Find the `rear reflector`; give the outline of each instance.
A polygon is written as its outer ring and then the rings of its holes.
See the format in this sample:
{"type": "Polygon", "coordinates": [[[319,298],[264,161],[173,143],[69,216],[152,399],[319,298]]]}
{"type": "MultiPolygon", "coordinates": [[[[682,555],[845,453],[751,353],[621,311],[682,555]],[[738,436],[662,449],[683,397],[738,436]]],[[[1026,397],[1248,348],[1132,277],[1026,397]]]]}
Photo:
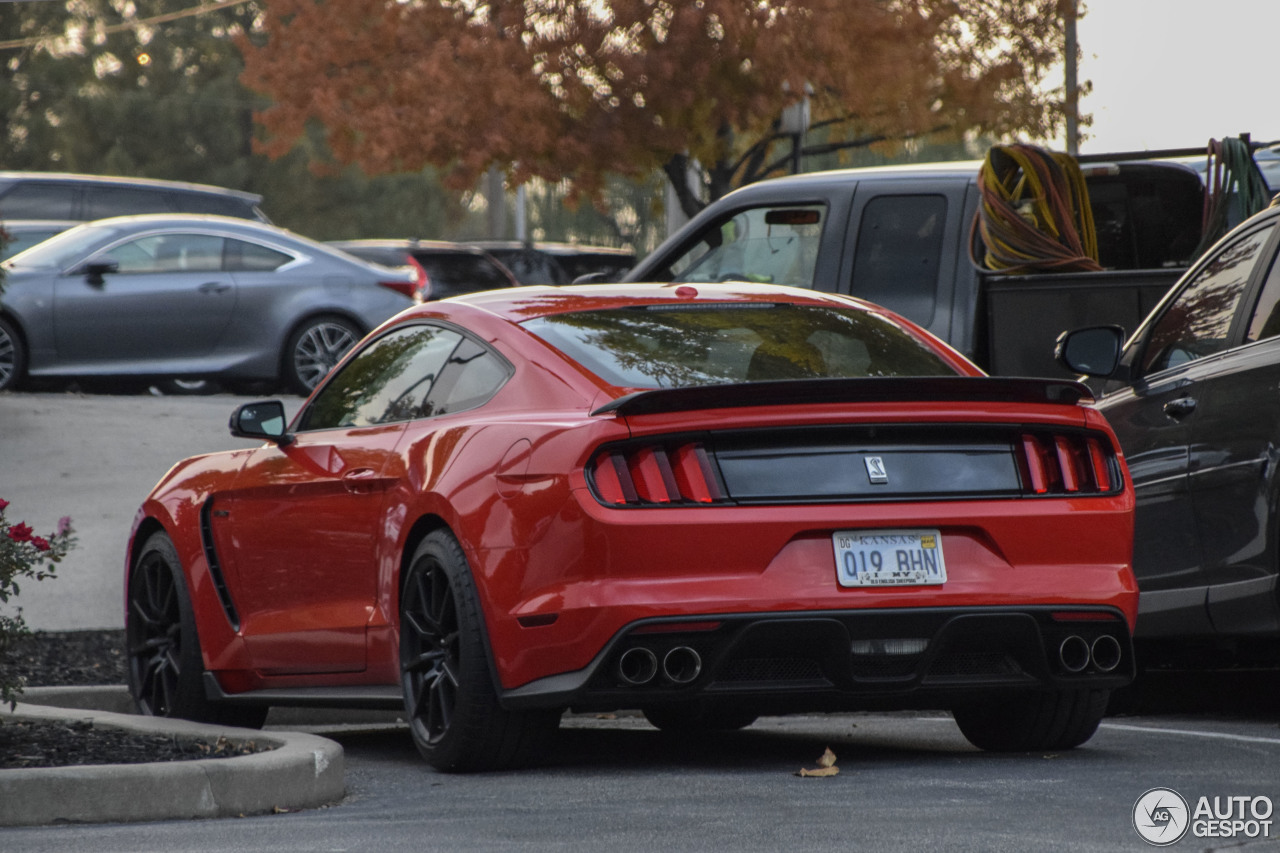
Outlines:
{"type": "Polygon", "coordinates": [[[1099,611],[1056,611],[1050,614],[1053,621],[1062,622],[1116,621],[1120,621],[1120,617],[1114,613],[1099,611]]]}

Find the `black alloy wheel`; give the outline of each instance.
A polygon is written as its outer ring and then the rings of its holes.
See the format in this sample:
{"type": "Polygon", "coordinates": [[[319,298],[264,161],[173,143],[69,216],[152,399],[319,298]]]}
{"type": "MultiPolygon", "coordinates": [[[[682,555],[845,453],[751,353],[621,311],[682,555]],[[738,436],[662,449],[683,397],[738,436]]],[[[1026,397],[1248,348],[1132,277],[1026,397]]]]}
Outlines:
{"type": "Polygon", "coordinates": [[[194,618],[176,550],[167,534],[158,531],[148,539],[130,572],[126,621],[127,674],[130,691],[141,713],[154,716],[173,717],[253,728],[260,727],[265,720],[268,708],[256,706],[234,706],[209,703],[204,694],[202,658],[194,618]]]}
{"type": "Polygon", "coordinates": [[[483,636],[483,623],[474,582],[459,542],[446,530],[438,530],[427,536],[415,552],[404,581],[400,612],[400,659],[405,708],[415,746],[430,765],[447,772],[466,772],[519,766],[535,760],[549,742],[559,724],[560,709],[512,712],[500,707],[483,636]]]}

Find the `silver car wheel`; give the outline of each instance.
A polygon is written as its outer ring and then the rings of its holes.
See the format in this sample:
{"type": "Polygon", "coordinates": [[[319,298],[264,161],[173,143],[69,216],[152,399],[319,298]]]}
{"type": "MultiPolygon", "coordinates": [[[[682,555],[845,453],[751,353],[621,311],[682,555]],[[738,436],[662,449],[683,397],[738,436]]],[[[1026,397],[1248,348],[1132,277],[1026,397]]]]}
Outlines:
{"type": "Polygon", "coordinates": [[[334,318],[317,320],[302,328],[295,334],[291,348],[292,379],[300,392],[308,393],[316,387],[348,351],[360,338],[358,331],[348,322],[334,318]]]}

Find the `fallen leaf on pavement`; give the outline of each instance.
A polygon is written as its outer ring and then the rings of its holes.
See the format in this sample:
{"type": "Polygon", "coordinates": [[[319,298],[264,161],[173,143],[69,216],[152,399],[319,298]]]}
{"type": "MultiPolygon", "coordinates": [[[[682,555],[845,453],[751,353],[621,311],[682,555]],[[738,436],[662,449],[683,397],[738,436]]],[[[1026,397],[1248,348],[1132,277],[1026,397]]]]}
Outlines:
{"type": "Polygon", "coordinates": [[[827,748],[817,762],[819,766],[818,769],[811,769],[803,768],[795,774],[802,777],[829,777],[838,775],[840,769],[835,764],[837,757],[831,749],[827,748]]]}

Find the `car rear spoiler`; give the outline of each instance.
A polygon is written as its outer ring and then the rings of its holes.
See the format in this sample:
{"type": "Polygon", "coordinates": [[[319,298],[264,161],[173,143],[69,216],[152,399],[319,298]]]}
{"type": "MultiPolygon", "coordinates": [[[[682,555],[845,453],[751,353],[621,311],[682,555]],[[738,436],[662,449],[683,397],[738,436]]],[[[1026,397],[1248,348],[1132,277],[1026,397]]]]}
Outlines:
{"type": "Polygon", "coordinates": [[[591,415],[614,414],[624,416],[711,409],[756,406],[887,402],[984,402],[1075,405],[1094,401],[1093,395],[1084,384],[1071,380],[993,377],[878,377],[847,379],[814,379],[714,385],[640,391],[622,396],[595,409],[591,415]]]}

